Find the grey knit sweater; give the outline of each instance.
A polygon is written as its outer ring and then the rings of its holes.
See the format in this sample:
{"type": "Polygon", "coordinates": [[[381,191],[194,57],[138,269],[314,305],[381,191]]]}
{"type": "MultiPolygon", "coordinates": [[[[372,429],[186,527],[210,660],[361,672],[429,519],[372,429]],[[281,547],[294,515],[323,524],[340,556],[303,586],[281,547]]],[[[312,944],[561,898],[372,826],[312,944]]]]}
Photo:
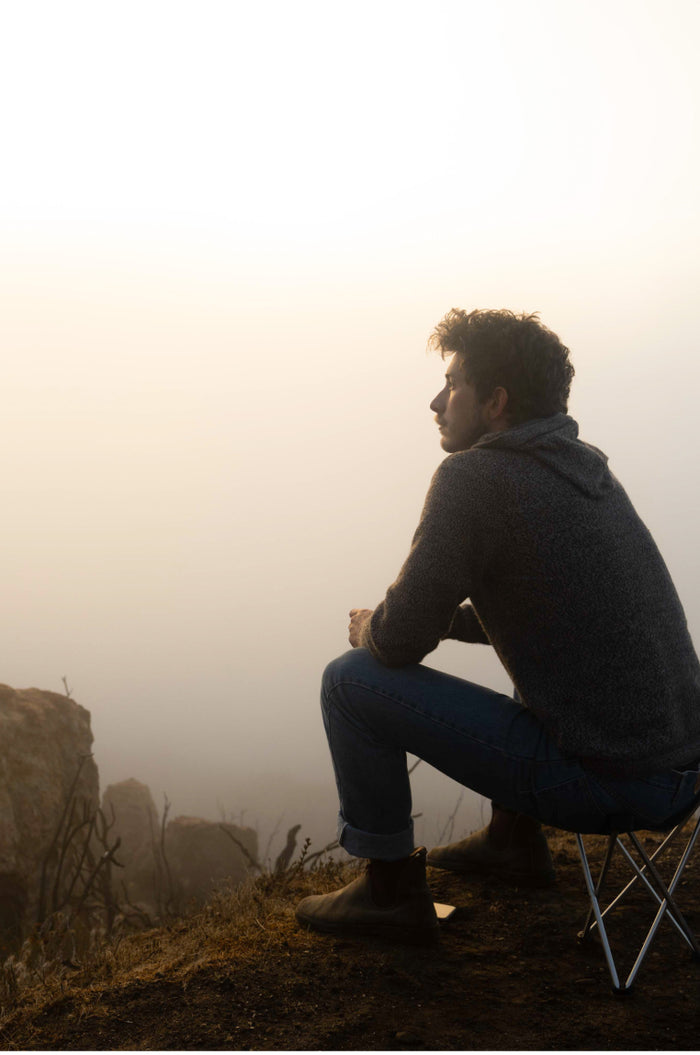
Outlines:
{"type": "Polygon", "coordinates": [[[408,558],[363,631],[362,642],[386,666],[400,666],[419,661],[445,637],[492,644],[527,707],[537,715],[564,752],[600,772],[640,776],[688,764],[700,757],[700,668],[677,593],[656,545],[600,451],[578,439],[578,424],[562,413],[482,437],[471,449],[448,456],[435,473],[408,558]]]}

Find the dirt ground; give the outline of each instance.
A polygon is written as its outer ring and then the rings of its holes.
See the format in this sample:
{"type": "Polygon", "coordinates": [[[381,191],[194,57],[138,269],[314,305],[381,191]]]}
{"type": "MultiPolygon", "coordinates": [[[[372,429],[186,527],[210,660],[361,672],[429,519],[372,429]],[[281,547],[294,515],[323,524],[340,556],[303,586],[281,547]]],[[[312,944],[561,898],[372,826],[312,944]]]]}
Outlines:
{"type": "MultiPolygon", "coordinates": [[[[586,912],[585,893],[573,837],[549,833],[558,875],[556,886],[545,890],[519,889],[495,880],[466,879],[430,869],[428,878],[436,899],[459,907],[444,926],[439,944],[428,949],[394,946],[374,940],[339,940],[298,929],[292,911],[298,898],[319,887],[319,877],[302,875],[273,911],[255,917],[257,940],[231,934],[226,943],[204,944],[198,955],[170,956],[166,965],[145,953],[149,936],[141,938],[143,963],[118,980],[76,978],[59,992],[16,1008],[0,1029],[0,1046],[6,1050],[48,1049],[213,1050],[642,1050],[696,1050],[700,1042],[700,970],[667,920],[630,996],[614,996],[601,951],[595,940],[583,946],[575,939],[586,912]]],[[[677,893],[691,926],[700,931],[700,852],[696,854],[677,893]]],[[[649,915],[650,898],[634,896],[623,904],[613,938],[628,941],[641,914],[649,915]]],[[[178,928],[170,943],[177,950],[178,928]]]]}

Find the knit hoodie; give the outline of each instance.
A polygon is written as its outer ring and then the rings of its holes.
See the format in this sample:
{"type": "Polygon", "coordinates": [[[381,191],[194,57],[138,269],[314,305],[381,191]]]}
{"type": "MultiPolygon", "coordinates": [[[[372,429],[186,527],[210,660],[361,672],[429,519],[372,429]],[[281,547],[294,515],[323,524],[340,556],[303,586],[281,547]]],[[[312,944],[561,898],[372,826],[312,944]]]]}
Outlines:
{"type": "Polygon", "coordinates": [[[692,762],[700,756],[700,668],[677,593],[655,543],[599,450],[579,440],[577,422],[562,413],[482,437],[471,449],[448,456],[435,472],[406,563],[363,631],[362,642],[384,665],[399,666],[419,661],[446,637],[493,644],[526,706],[537,715],[565,753],[597,771],[623,775],[646,775],[692,762]]]}

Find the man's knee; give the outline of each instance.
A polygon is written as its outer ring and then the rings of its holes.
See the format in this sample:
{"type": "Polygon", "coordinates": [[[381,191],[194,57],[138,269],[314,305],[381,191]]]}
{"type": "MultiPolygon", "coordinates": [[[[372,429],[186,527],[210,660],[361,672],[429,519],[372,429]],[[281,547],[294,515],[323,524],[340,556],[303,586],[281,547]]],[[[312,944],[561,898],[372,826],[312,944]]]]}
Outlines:
{"type": "Polygon", "coordinates": [[[376,662],[367,649],[363,648],[353,648],[330,662],[326,667],[323,674],[321,698],[324,705],[333,689],[343,683],[351,682],[357,678],[361,678],[366,675],[368,666],[376,662]]]}

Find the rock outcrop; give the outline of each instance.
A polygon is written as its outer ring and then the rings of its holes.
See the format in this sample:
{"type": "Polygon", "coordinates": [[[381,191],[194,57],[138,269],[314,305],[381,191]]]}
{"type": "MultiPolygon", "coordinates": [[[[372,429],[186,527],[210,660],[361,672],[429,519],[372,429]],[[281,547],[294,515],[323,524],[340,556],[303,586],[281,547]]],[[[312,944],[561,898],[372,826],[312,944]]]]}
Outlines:
{"type": "Polygon", "coordinates": [[[161,824],[149,788],[136,780],[131,779],[109,786],[104,792],[102,808],[109,824],[114,820],[110,835],[120,837],[121,843],[117,856],[123,867],[112,871],[114,897],[118,903],[124,902],[151,915],[184,909],[188,904],[204,902],[220,882],[239,883],[248,875],[258,852],[256,831],[228,823],[221,824],[194,817],[178,817],[168,822],[161,841],[161,824]]]}
{"type": "Polygon", "coordinates": [[[220,824],[197,818],[180,816],[167,823],[165,834],[165,855],[178,900],[189,902],[202,902],[211,894],[215,887],[223,881],[238,883],[243,880],[250,871],[251,863],[257,861],[258,848],[256,832],[249,828],[241,828],[230,823],[220,824]]]}
{"type": "Polygon", "coordinates": [[[103,794],[102,809],[108,823],[112,826],[109,833],[121,840],[117,858],[122,867],[112,870],[112,884],[114,897],[118,903],[124,900],[149,913],[157,911],[163,895],[163,868],[160,853],[160,821],[148,786],[132,778],[108,786],[103,794]]]}
{"type": "Polygon", "coordinates": [[[91,755],[92,741],[89,712],[73,700],[60,694],[35,689],[17,690],[0,684],[0,943],[21,935],[28,925],[47,912],[61,895],[61,874],[70,868],[71,847],[65,845],[65,832],[71,809],[76,817],[96,809],[99,800],[98,771],[91,755]]]}
{"type": "Polygon", "coordinates": [[[148,787],[132,779],[107,787],[100,810],[98,771],[91,754],[92,740],[89,712],[69,697],[36,689],[16,690],[0,684],[0,953],[16,946],[32,927],[60,909],[77,915],[86,910],[109,926],[118,912],[136,908],[151,918],[203,902],[222,881],[235,884],[244,879],[257,859],[257,834],[250,829],[183,816],[169,822],[161,839],[161,824],[148,787]]]}

